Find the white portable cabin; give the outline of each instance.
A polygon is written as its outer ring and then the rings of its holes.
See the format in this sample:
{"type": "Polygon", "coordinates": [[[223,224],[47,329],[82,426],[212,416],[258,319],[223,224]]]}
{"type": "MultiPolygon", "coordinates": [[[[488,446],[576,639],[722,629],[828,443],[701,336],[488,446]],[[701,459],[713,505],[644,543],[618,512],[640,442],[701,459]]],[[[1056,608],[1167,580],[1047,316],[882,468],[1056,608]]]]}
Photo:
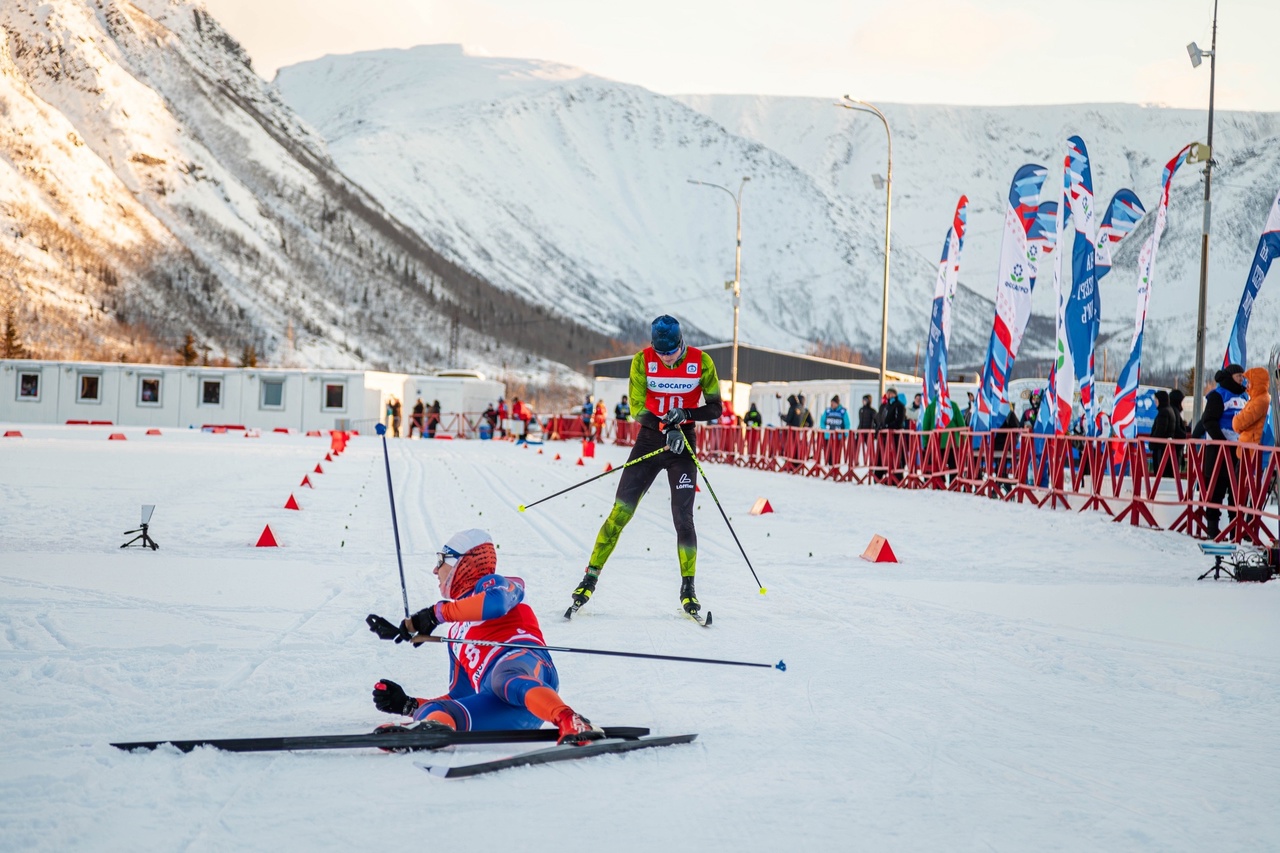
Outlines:
{"type": "Polygon", "coordinates": [[[442,415],[464,413],[474,415],[484,412],[490,404],[496,405],[499,398],[505,397],[505,386],[502,382],[487,379],[482,372],[468,370],[444,370],[430,376],[422,375],[409,375],[402,383],[403,417],[408,418],[417,399],[421,398],[428,407],[435,401],[439,400],[442,415]]]}
{"type": "Polygon", "coordinates": [[[207,425],[306,431],[351,427],[368,429],[382,418],[387,395],[403,393],[407,375],[370,371],[246,368],[16,360],[0,360],[0,422],[56,424],[97,421],[119,425],[197,428],[207,425]]]}

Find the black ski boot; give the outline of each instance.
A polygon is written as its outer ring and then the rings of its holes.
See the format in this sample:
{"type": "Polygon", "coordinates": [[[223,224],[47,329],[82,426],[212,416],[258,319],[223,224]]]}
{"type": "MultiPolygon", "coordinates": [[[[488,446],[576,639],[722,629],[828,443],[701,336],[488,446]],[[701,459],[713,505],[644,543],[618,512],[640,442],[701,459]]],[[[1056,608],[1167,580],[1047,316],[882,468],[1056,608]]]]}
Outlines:
{"type": "Polygon", "coordinates": [[[681,604],[686,613],[696,618],[701,609],[701,606],[696,596],[693,576],[683,576],[682,581],[680,594],[681,604]]]}
{"type": "Polygon", "coordinates": [[[572,593],[572,605],[565,613],[565,618],[570,619],[577,610],[589,601],[595,589],[598,579],[599,569],[589,566],[580,584],[572,593]]]}
{"type": "MultiPolygon", "coordinates": [[[[377,735],[413,732],[427,732],[454,733],[454,729],[440,722],[433,720],[428,720],[413,725],[407,726],[392,723],[379,726],[372,732],[377,735]]],[[[391,748],[379,747],[383,752],[394,753],[405,753],[422,749],[435,749],[430,747],[420,747],[416,748],[400,747],[391,748]]]]}

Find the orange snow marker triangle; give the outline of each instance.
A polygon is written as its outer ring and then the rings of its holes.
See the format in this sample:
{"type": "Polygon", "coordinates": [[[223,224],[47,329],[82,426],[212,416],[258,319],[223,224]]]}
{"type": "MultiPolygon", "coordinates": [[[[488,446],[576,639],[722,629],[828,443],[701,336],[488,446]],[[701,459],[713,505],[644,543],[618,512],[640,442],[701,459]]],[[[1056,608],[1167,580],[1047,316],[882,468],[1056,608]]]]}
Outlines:
{"type": "Polygon", "coordinates": [[[576,464],[578,466],[584,466],[584,462],[582,458],[579,458],[579,459],[576,464]]]}
{"type": "Polygon", "coordinates": [[[301,508],[297,503],[293,495],[291,493],[284,507],[285,509],[294,510],[300,510],[301,508]]]}
{"type": "Polygon", "coordinates": [[[24,435],[18,430],[8,430],[4,432],[4,437],[16,437],[20,438],[24,435]]]}
{"type": "Polygon", "coordinates": [[[775,512],[769,501],[765,498],[758,498],[750,511],[750,514],[755,515],[760,515],[775,512]]]}
{"type": "MultiPolygon", "coordinates": [[[[553,461],[557,461],[561,460],[561,456],[558,452],[555,456],[553,461]]],[[[542,453],[541,449],[539,452],[542,453]]]]}
{"type": "Polygon", "coordinates": [[[127,440],[125,434],[121,433],[113,433],[108,436],[109,440],[127,440]]]}
{"type": "Polygon", "coordinates": [[[606,473],[613,470],[613,468],[612,464],[607,462],[604,470],[606,473]]]}
{"type": "Polygon", "coordinates": [[[324,461],[332,462],[333,461],[332,457],[330,453],[327,453],[325,458],[324,461]]]}
{"type": "Polygon", "coordinates": [[[318,462],[314,470],[314,473],[323,474],[324,472],[320,464],[318,462]]]}
{"type": "Polygon", "coordinates": [[[305,475],[299,486],[304,486],[310,488],[314,488],[313,484],[309,481],[309,476],[305,475]]]}
{"type": "Polygon", "coordinates": [[[875,535],[860,558],[875,563],[897,563],[898,561],[888,542],[883,536],[875,535]]]}
{"type": "Polygon", "coordinates": [[[152,428],[147,430],[145,434],[149,436],[158,436],[162,435],[160,429],[156,428],[152,428]]]}
{"type": "Polygon", "coordinates": [[[543,455],[543,450],[539,448],[538,455],[543,455]]]}
{"type": "Polygon", "coordinates": [[[278,547],[279,544],[269,526],[270,525],[266,525],[255,546],[256,547],[278,547]]]}

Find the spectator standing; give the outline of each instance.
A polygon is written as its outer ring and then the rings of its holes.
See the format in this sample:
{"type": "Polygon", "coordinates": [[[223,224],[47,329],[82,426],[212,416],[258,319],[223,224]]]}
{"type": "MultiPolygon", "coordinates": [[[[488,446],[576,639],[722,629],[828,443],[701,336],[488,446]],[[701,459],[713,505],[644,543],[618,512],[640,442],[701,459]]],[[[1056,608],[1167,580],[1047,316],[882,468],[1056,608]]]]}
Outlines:
{"type": "Polygon", "coordinates": [[[973,392],[967,392],[967,403],[963,413],[964,419],[966,425],[972,425],[975,409],[975,396],[973,392]]]}
{"type": "Polygon", "coordinates": [[[415,429],[416,429],[420,439],[423,434],[425,406],[420,396],[413,407],[408,434],[408,438],[413,438],[415,429]]]}
{"type": "Polygon", "coordinates": [[[882,428],[888,430],[900,430],[904,428],[905,422],[905,406],[896,389],[891,387],[887,390],[884,401],[881,406],[880,417],[882,428]]]}
{"type": "Polygon", "coordinates": [[[1247,401],[1242,409],[1233,417],[1233,428],[1239,435],[1239,442],[1249,444],[1260,444],[1270,405],[1269,382],[1268,371],[1260,366],[1245,371],[1245,384],[1247,388],[1247,401]]]}
{"type": "Polygon", "coordinates": [[[592,420],[594,415],[595,407],[593,396],[588,394],[581,408],[580,418],[582,425],[584,439],[590,437],[592,420]]]}
{"type": "Polygon", "coordinates": [[[528,427],[532,414],[528,407],[517,397],[513,400],[511,412],[512,419],[516,421],[518,425],[517,443],[522,443],[527,442],[528,427]]]}
{"type": "Polygon", "coordinates": [[[497,431],[498,417],[497,412],[493,404],[489,404],[482,416],[482,420],[487,423],[490,429],[490,436],[496,435],[497,431]]]}
{"type": "Polygon", "coordinates": [[[619,422],[627,422],[630,418],[630,407],[627,395],[623,394],[620,401],[614,408],[615,419],[619,422]]]}
{"type": "Polygon", "coordinates": [[[389,399],[388,406],[388,413],[390,417],[393,437],[399,437],[402,418],[402,407],[401,402],[394,396],[389,399]]]}
{"type": "Polygon", "coordinates": [[[439,428],[441,417],[441,409],[439,400],[433,400],[433,402],[427,409],[426,417],[427,423],[427,434],[429,438],[434,438],[439,428]]]}
{"type": "Polygon", "coordinates": [[[1173,437],[1177,439],[1184,439],[1188,437],[1190,433],[1190,429],[1185,420],[1182,407],[1185,396],[1181,390],[1175,388],[1169,392],[1169,396],[1170,406],[1175,416],[1175,427],[1173,437]]]}
{"type": "Polygon", "coordinates": [[[850,430],[850,420],[847,410],[841,405],[839,395],[834,395],[827,410],[823,413],[823,428],[827,430],[850,430]]]}
{"type": "Polygon", "coordinates": [[[908,424],[908,428],[915,430],[919,430],[922,417],[922,393],[915,393],[911,406],[907,412],[906,417],[908,424]]]}
{"type": "Polygon", "coordinates": [[[509,410],[503,397],[499,397],[496,408],[497,420],[497,430],[500,438],[507,438],[506,422],[509,417],[509,410]]]}
{"type": "Polygon", "coordinates": [[[744,417],[744,423],[749,428],[762,428],[762,418],[761,414],[758,410],[756,404],[751,402],[748,411],[744,417]]]}
{"type": "Polygon", "coordinates": [[[858,411],[858,424],[857,429],[862,430],[875,429],[876,412],[872,405],[872,396],[868,394],[862,396],[862,405],[858,411]]]}
{"type": "Polygon", "coordinates": [[[1166,460],[1168,440],[1176,437],[1177,419],[1170,402],[1169,393],[1163,390],[1157,390],[1154,395],[1156,401],[1157,413],[1153,423],[1149,439],[1151,450],[1150,470],[1153,475],[1163,475],[1176,470],[1171,460],[1166,460]]]}
{"type": "Polygon", "coordinates": [[[807,408],[805,396],[802,394],[797,395],[798,415],[797,426],[803,428],[813,428],[813,419],[811,414],[807,408]]]}
{"type": "Polygon", "coordinates": [[[606,420],[606,412],[603,400],[596,402],[592,417],[592,424],[594,428],[593,435],[593,440],[599,442],[603,442],[603,430],[606,420]]]}
{"type": "Polygon", "coordinates": [[[795,394],[787,396],[787,409],[780,414],[782,425],[789,427],[796,427],[800,425],[799,404],[798,399],[795,394]]]}
{"type": "MultiPolygon", "coordinates": [[[[1236,442],[1240,438],[1233,425],[1234,418],[1245,406],[1246,380],[1242,366],[1230,364],[1215,373],[1216,387],[1206,395],[1204,412],[1196,428],[1206,436],[1218,442],[1236,442]]],[[[1227,505],[1231,500],[1230,479],[1227,466],[1234,466],[1236,459],[1233,445],[1214,445],[1206,446],[1204,456],[1204,472],[1209,484],[1208,504],[1227,505]],[[1218,470],[1219,453],[1225,448],[1228,455],[1226,463],[1218,470]]],[[[1216,538],[1220,533],[1221,510],[1214,506],[1205,509],[1206,529],[1210,538],[1216,538]]]]}

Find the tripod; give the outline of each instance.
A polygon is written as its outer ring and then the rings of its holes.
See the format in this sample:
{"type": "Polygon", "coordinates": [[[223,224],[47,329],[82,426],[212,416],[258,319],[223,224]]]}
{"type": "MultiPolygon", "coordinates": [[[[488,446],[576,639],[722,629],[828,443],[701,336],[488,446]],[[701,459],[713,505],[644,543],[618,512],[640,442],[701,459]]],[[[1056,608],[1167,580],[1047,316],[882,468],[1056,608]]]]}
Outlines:
{"type": "Polygon", "coordinates": [[[145,548],[150,547],[153,551],[158,550],[158,544],[149,536],[148,529],[148,524],[142,523],[140,528],[135,530],[125,531],[124,535],[135,534],[139,534],[119,547],[123,549],[141,540],[141,545],[145,548]]]}
{"type": "Polygon", "coordinates": [[[1224,573],[1233,579],[1237,579],[1233,571],[1222,563],[1223,555],[1214,555],[1215,562],[1213,566],[1196,579],[1199,580],[1205,580],[1211,573],[1214,580],[1220,579],[1220,573],[1224,573]]]}

